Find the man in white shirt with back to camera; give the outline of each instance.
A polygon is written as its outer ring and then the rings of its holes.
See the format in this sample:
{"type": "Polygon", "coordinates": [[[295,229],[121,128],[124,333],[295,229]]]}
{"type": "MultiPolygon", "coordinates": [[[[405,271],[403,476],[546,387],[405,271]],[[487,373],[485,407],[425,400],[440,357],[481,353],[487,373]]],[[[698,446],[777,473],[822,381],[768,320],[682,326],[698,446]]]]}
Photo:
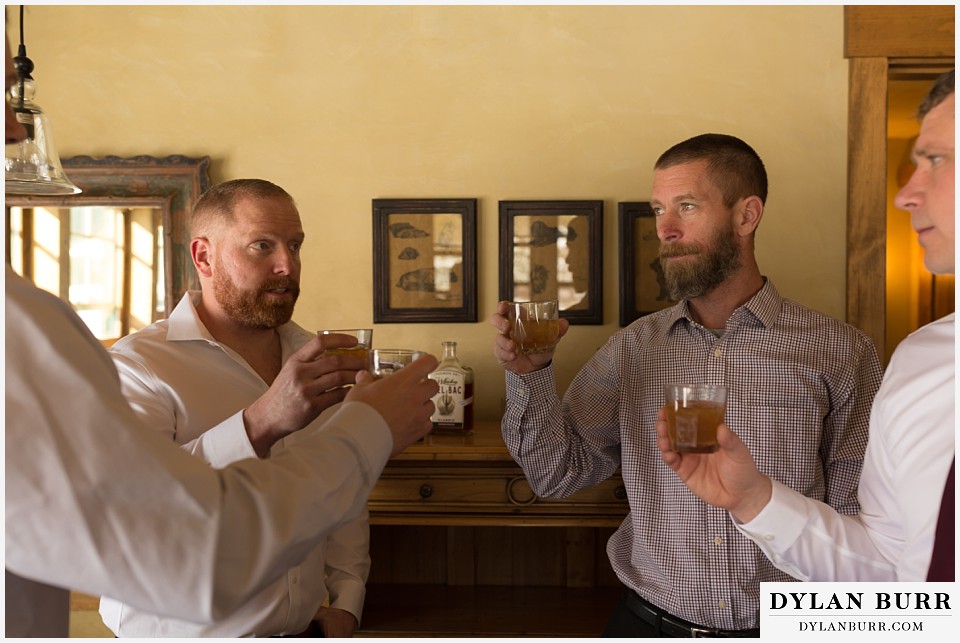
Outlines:
{"type": "MultiPolygon", "coordinates": [[[[119,340],[110,351],[119,372],[123,394],[144,423],[215,468],[246,458],[265,457],[298,438],[298,432],[282,438],[269,413],[276,403],[303,385],[304,363],[293,354],[317,335],[290,321],[299,292],[301,268],[300,252],[305,236],[296,202],[283,188],[263,179],[237,179],[215,185],[201,196],[190,215],[191,255],[202,289],[186,293],[168,318],[119,340]],[[235,413],[246,407],[242,420],[235,413]]],[[[364,512],[332,533],[302,563],[271,584],[229,618],[209,624],[197,624],[142,611],[123,604],[123,596],[101,599],[100,611],[105,624],[119,637],[185,636],[190,637],[223,637],[297,635],[351,637],[359,623],[370,565],[368,515],[364,512]]],[[[311,361],[318,379],[314,385],[330,407],[303,430],[313,430],[328,418],[366,362],[355,356],[321,354],[311,361]]]]}
{"type": "MultiPolygon", "coordinates": [[[[244,458],[217,470],[185,452],[138,420],[123,396],[114,363],[67,303],[16,275],[8,264],[5,275],[5,636],[67,637],[69,632],[69,589],[100,596],[123,596],[130,606],[187,621],[202,623],[222,620],[254,599],[261,591],[307,557],[333,531],[364,511],[367,497],[388,459],[429,432],[438,384],[426,377],[438,364],[434,356],[424,356],[390,378],[376,381],[368,371],[357,372],[356,383],[319,431],[302,432],[298,442],[263,459],[244,458]]],[[[352,344],[345,336],[314,337],[288,361],[299,359],[303,377],[299,389],[291,388],[267,410],[271,428],[293,433],[331,405],[319,357],[324,350],[352,344]]],[[[7,103],[5,121],[5,143],[16,144],[27,136],[7,103]]],[[[6,87],[18,81],[6,42],[6,87]]],[[[244,409],[238,409],[234,419],[244,422],[244,409]]]]}
{"type": "MultiPolygon", "coordinates": [[[[868,445],[858,489],[861,509],[858,516],[842,516],[822,503],[802,496],[758,472],[750,453],[738,436],[722,423],[718,431],[719,451],[711,455],[681,454],[671,451],[663,419],[657,423],[661,456],[695,494],[708,503],[727,509],[739,530],[753,540],[777,567],[803,581],[953,581],[955,537],[953,511],[955,432],[955,314],[950,314],[912,333],[896,348],[872,407],[868,445]],[[938,524],[941,505],[947,510],[938,524]]],[[[955,273],[955,113],[954,70],[939,77],[918,111],[922,126],[913,151],[916,171],[894,199],[897,207],[910,212],[912,224],[925,251],[924,264],[934,274],[955,273]]]]}

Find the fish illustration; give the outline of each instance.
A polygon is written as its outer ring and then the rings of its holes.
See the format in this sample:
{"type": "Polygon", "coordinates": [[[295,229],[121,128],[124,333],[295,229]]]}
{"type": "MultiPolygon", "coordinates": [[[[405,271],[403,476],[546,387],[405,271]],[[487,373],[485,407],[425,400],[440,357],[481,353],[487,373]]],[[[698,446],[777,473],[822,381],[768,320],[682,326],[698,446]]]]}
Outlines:
{"type": "Polygon", "coordinates": [[[409,223],[405,222],[390,224],[389,227],[390,232],[393,237],[402,239],[417,238],[429,236],[429,233],[424,230],[415,227],[409,223]]]}
{"type": "Polygon", "coordinates": [[[403,260],[412,260],[417,258],[421,255],[415,248],[408,246],[402,250],[398,256],[398,259],[403,260]]]}
{"type": "Polygon", "coordinates": [[[434,269],[430,268],[422,268],[417,270],[406,272],[399,277],[396,287],[400,288],[406,291],[435,292],[435,280],[434,269]]]}

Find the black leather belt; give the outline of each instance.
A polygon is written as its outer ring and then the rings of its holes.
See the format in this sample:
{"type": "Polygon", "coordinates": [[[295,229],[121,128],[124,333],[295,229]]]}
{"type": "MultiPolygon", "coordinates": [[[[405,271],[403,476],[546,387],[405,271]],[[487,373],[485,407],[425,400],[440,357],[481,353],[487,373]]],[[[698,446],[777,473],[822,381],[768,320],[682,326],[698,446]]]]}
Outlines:
{"type": "Polygon", "coordinates": [[[677,638],[704,637],[729,637],[758,638],[760,634],[760,629],[736,630],[724,630],[702,627],[671,615],[640,597],[635,591],[627,589],[627,607],[637,616],[666,636],[677,638]]]}

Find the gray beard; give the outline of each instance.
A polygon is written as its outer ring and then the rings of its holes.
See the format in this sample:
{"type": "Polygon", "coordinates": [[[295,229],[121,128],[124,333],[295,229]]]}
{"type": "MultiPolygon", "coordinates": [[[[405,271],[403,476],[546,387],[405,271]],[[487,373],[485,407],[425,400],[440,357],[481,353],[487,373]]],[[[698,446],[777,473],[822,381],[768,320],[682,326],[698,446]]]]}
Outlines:
{"type": "Polygon", "coordinates": [[[727,233],[719,232],[713,240],[712,248],[706,250],[698,244],[684,245],[661,246],[660,258],[664,273],[664,279],[672,301],[677,301],[699,297],[708,293],[724,282],[742,266],[739,246],[735,242],[732,230],[727,233]],[[690,252],[699,253],[694,261],[688,261],[683,265],[673,262],[667,261],[666,257],[690,252]]]}

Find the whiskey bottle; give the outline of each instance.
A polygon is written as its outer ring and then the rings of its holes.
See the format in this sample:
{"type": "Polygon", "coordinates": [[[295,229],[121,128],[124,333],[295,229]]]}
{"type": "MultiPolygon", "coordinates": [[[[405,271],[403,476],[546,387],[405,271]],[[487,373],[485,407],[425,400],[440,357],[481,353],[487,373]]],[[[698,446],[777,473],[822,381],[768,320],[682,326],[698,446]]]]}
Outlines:
{"type": "Polygon", "coordinates": [[[428,377],[439,384],[439,392],[433,399],[436,409],[431,418],[434,433],[467,435],[473,432],[474,404],[474,374],[472,369],[463,365],[457,357],[456,342],[447,341],[442,342],[443,356],[437,368],[428,377]]]}

